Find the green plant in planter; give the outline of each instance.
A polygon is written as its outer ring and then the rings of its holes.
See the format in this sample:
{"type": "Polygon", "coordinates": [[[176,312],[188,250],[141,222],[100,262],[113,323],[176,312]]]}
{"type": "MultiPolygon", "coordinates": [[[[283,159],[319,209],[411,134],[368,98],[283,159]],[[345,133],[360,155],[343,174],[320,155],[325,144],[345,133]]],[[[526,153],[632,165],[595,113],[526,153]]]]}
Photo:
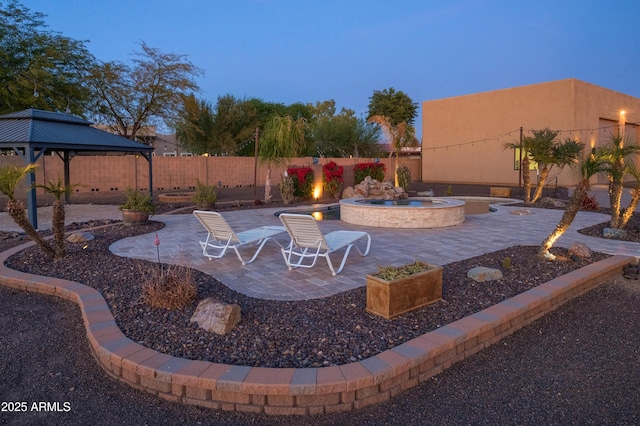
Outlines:
{"type": "Polygon", "coordinates": [[[206,209],[210,208],[214,206],[217,200],[216,187],[212,185],[208,185],[201,182],[197,179],[196,186],[196,190],[192,198],[192,199],[200,209],[206,209]]]}
{"type": "Polygon", "coordinates": [[[156,212],[156,207],[153,202],[150,194],[144,193],[138,190],[134,190],[128,187],[125,192],[127,199],[125,203],[119,207],[121,211],[122,210],[129,210],[138,212],[145,213],[152,215],[156,212]]]}
{"type": "Polygon", "coordinates": [[[395,267],[396,266],[378,266],[378,272],[372,275],[387,281],[391,281],[411,275],[422,272],[432,269],[432,266],[425,263],[416,260],[414,263],[395,267]]]}

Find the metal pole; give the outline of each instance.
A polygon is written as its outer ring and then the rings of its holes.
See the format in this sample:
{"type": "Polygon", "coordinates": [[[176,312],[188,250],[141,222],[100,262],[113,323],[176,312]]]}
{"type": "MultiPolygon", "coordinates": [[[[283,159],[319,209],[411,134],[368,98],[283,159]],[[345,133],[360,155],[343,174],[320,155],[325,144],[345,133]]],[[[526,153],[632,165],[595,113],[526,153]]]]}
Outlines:
{"type": "Polygon", "coordinates": [[[259,133],[259,129],[260,128],[256,127],[255,134],[255,139],[254,160],[254,197],[257,196],[257,171],[258,153],[259,133]]]}
{"type": "Polygon", "coordinates": [[[520,147],[519,152],[519,164],[520,168],[519,181],[519,187],[522,191],[522,185],[523,173],[524,173],[522,161],[523,137],[523,127],[520,127],[520,134],[519,143],[520,147]]]}

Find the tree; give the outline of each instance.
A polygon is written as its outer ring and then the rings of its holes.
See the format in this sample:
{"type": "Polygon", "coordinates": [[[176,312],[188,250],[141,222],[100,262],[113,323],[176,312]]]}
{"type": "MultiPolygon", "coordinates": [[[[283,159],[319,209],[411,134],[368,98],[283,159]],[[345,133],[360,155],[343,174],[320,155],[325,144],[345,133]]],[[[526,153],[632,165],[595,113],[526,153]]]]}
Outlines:
{"type": "Polygon", "coordinates": [[[229,94],[224,96],[219,97],[214,112],[213,142],[216,152],[210,152],[210,154],[225,155],[234,155],[246,145],[250,142],[253,147],[255,130],[258,124],[256,110],[252,105],[244,100],[238,99],[229,94]]]}
{"type": "Polygon", "coordinates": [[[175,125],[175,132],[177,141],[185,148],[198,155],[211,152],[212,148],[211,144],[213,139],[214,119],[215,121],[213,109],[209,103],[203,100],[198,100],[192,93],[190,95],[183,97],[183,106],[180,110],[175,125]]]}
{"type": "Polygon", "coordinates": [[[53,258],[56,253],[54,249],[50,245],[37,231],[30,222],[26,214],[24,203],[22,201],[15,199],[15,191],[18,184],[27,174],[32,172],[37,167],[31,163],[23,168],[10,165],[0,167],[0,191],[8,197],[7,206],[7,210],[10,216],[16,223],[36,244],[47,256],[53,258]]]}
{"type": "Polygon", "coordinates": [[[267,172],[265,184],[265,202],[271,202],[271,169],[274,164],[285,164],[289,159],[298,155],[304,145],[305,130],[307,121],[302,117],[294,120],[291,116],[273,116],[267,123],[261,137],[259,145],[259,157],[260,161],[267,164],[267,172]]]}
{"type": "Polygon", "coordinates": [[[309,127],[309,135],[313,145],[312,154],[324,157],[359,157],[361,153],[374,156],[379,156],[381,152],[378,141],[380,131],[378,126],[368,123],[361,119],[356,118],[353,110],[342,108],[339,114],[335,113],[335,101],[329,100],[322,102],[317,102],[314,108],[314,112],[309,127]]]}
{"type": "Polygon", "coordinates": [[[84,116],[91,94],[85,83],[87,75],[95,60],[86,48],[83,41],[77,41],[48,30],[44,20],[45,14],[34,12],[14,0],[0,2],[0,114],[12,112],[28,108],[35,108],[54,111],[63,111],[84,116]]]}
{"type": "Polygon", "coordinates": [[[624,228],[631,217],[640,196],[638,190],[640,187],[640,172],[634,163],[633,158],[636,153],[640,152],[640,147],[636,139],[626,138],[620,134],[614,136],[613,132],[610,136],[610,143],[596,149],[596,155],[603,163],[603,173],[606,175],[609,182],[609,190],[611,214],[611,228],[620,229],[624,228]],[[630,175],[636,178],[636,188],[631,192],[632,198],[629,206],[623,211],[621,207],[621,203],[624,177],[630,175]]]}
{"type": "Polygon", "coordinates": [[[415,129],[405,121],[403,121],[396,125],[392,124],[390,119],[385,116],[376,115],[369,118],[369,122],[375,123],[379,125],[387,135],[391,143],[391,149],[389,155],[389,159],[395,152],[394,170],[395,182],[395,186],[399,186],[398,172],[399,162],[399,152],[404,147],[411,146],[415,139],[414,137],[415,129]]]}
{"type": "Polygon", "coordinates": [[[163,123],[174,128],[185,97],[190,92],[195,91],[199,88],[193,79],[202,73],[199,69],[185,59],[185,55],[163,53],[158,49],[149,47],[143,42],[141,46],[142,51],[134,53],[133,67],[117,61],[98,64],[93,69],[89,80],[95,94],[96,104],[93,108],[99,122],[106,124],[115,132],[134,141],[141,127],[163,123]]]}
{"type": "Polygon", "coordinates": [[[602,171],[602,162],[596,156],[590,155],[581,162],[580,169],[581,177],[569,201],[561,219],[552,232],[543,242],[540,247],[538,254],[543,257],[550,259],[555,259],[555,256],[549,252],[554,243],[564,234],[575,218],[582,205],[584,199],[590,188],[590,178],[602,171]]]}
{"type": "Polygon", "coordinates": [[[533,161],[537,162],[540,172],[538,181],[534,195],[530,202],[534,203],[540,198],[550,172],[555,165],[561,169],[568,165],[574,164],[578,159],[585,145],[566,137],[564,142],[557,141],[556,138],[559,132],[546,128],[542,130],[532,130],[533,137],[527,145],[527,152],[533,161]]]}
{"type": "Polygon", "coordinates": [[[377,116],[387,117],[391,126],[396,126],[405,121],[409,125],[413,125],[417,112],[418,105],[412,101],[410,97],[400,90],[396,92],[394,88],[390,88],[379,91],[376,90],[370,98],[368,109],[368,114],[367,119],[377,116]]]}
{"type": "Polygon", "coordinates": [[[369,110],[367,118],[368,121],[379,125],[388,136],[391,146],[390,157],[395,153],[394,173],[395,177],[395,185],[398,186],[398,180],[397,173],[399,152],[404,147],[416,145],[415,134],[415,130],[413,124],[417,111],[417,104],[412,101],[410,97],[401,91],[397,92],[392,88],[381,91],[374,91],[374,94],[370,97],[369,110]]]}

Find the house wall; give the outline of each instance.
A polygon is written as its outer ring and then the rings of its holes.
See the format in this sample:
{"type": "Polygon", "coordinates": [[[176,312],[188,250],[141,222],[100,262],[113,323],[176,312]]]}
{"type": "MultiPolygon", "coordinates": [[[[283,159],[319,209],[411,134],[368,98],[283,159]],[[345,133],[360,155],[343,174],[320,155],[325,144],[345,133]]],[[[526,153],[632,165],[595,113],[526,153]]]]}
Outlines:
{"type": "MultiPolygon", "coordinates": [[[[154,191],[187,190],[195,188],[197,179],[206,184],[233,187],[254,185],[254,174],[257,175],[257,186],[264,186],[268,167],[264,164],[257,163],[257,174],[254,173],[256,165],[253,157],[172,157],[154,156],[152,162],[154,191]]],[[[147,160],[141,156],[132,155],[114,156],[77,156],[70,161],[70,183],[80,185],[75,192],[122,191],[128,187],[144,190],[148,190],[148,181],[149,169],[147,160]]],[[[287,166],[308,166],[314,168],[314,175],[319,183],[322,178],[322,165],[332,161],[344,167],[344,186],[352,186],[354,177],[353,168],[357,163],[377,161],[370,158],[320,158],[318,165],[313,165],[313,157],[292,158],[287,165],[273,167],[271,173],[272,185],[277,187],[287,166]]],[[[64,176],[62,160],[56,155],[44,155],[36,163],[36,184],[42,184],[47,181],[56,181],[64,176]]],[[[419,158],[400,158],[400,163],[405,165],[411,170],[412,181],[420,181],[421,164],[419,158]]],[[[0,156],[0,166],[7,164],[24,166],[23,160],[17,156],[0,156]]],[[[385,158],[378,160],[387,165],[385,180],[393,180],[393,160],[385,158]]],[[[24,179],[17,189],[17,194],[24,194],[27,188],[24,179]]],[[[42,193],[43,189],[38,189],[36,193],[42,193]]]]}
{"type": "MultiPolygon", "coordinates": [[[[521,126],[526,135],[531,129],[548,128],[561,131],[558,138],[574,138],[586,144],[585,156],[591,149],[609,141],[609,133],[618,129],[618,125],[623,124],[628,136],[635,137],[636,124],[640,122],[640,99],[574,79],[568,79],[546,83],[423,102],[422,107],[423,130],[422,145],[423,150],[422,171],[422,181],[452,183],[475,183],[495,185],[519,185],[519,170],[514,170],[515,154],[512,149],[505,149],[505,144],[519,142],[521,126]],[[621,117],[620,110],[625,110],[626,114],[621,117]]],[[[576,172],[567,167],[562,173],[557,174],[552,170],[549,185],[572,186],[576,181],[576,172]]],[[[537,173],[534,169],[530,174],[533,183],[537,181],[537,173]]]]}

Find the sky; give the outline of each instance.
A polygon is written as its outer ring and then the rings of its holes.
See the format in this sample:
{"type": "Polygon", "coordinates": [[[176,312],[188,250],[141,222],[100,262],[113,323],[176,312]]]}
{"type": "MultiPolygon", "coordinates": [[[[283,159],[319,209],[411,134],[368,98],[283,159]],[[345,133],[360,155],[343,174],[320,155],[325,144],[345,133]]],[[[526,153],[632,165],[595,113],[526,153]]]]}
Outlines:
{"type": "MultiPolygon", "coordinates": [[[[219,96],[230,94],[238,98],[259,98],[266,102],[309,103],[334,99],[338,110],[343,107],[355,110],[357,117],[366,117],[370,98],[375,90],[391,88],[402,91],[418,104],[425,101],[571,78],[577,79],[640,98],[640,1],[564,0],[215,0],[21,0],[31,11],[44,13],[48,29],[77,40],[84,40],[88,49],[98,60],[128,62],[143,42],[166,53],[181,54],[204,72],[196,81],[202,90],[196,96],[215,104],[219,96]]],[[[419,137],[422,119],[419,109],[415,124],[419,137]]]]}

